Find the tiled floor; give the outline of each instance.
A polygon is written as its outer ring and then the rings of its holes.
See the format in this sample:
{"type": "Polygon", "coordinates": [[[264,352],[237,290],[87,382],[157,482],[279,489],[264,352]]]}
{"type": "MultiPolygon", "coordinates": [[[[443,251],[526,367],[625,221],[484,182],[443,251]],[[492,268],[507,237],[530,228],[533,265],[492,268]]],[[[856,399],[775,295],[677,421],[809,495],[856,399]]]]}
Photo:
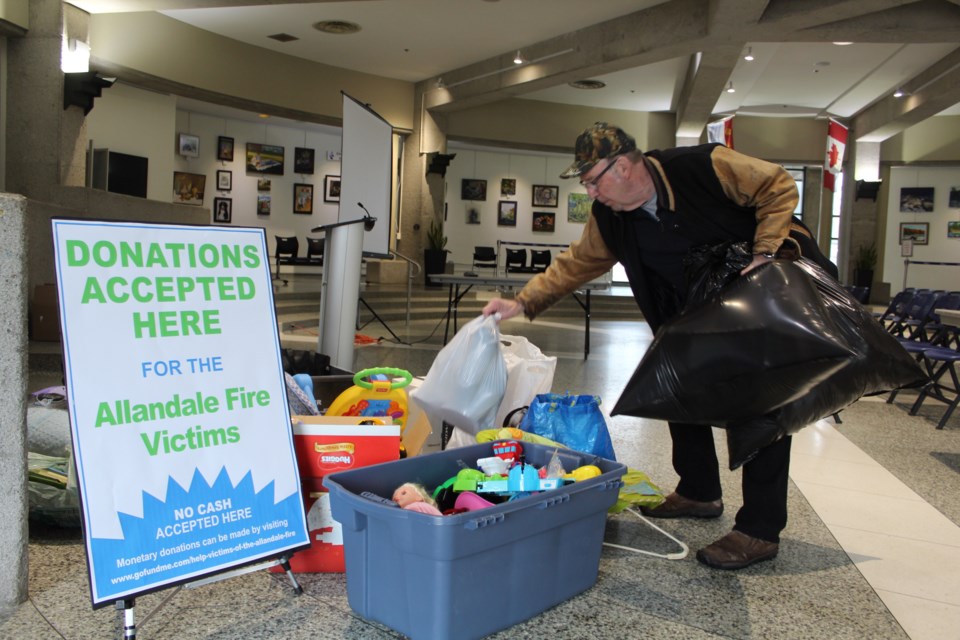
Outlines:
{"type": "MultiPolygon", "coordinates": [[[[916,417],[907,414],[913,394],[904,392],[893,406],[879,398],[866,398],[841,412],[841,425],[827,418],[795,435],[789,495],[790,518],[777,559],[737,572],[718,572],[699,565],[692,556],[673,561],[608,548],[603,551],[597,584],[592,589],[528,621],[496,634],[494,638],[794,638],[812,639],[911,638],[918,640],[960,637],[960,418],[953,418],[941,432],[934,428],[941,409],[932,405],[916,417]]],[[[394,638],[397,634],[350,612],[343,574],[304,574],[299,577],[306,593],[296,597],[283,577],[261,571],[194,589],[168,590],[137,599],[138,638],[394,638]]],[[[30,600],[0,624],[0,639],[120,637],[119,615],[109,608],[91,611],[82,543],[76,530],[31,529],[30,600]]],[[[534,321],[512,320],[503,324],[503,333],[526,336],[544,351],[559,356],[553,390],[599,394],[610,408],[652,339],[644,323],[618,320],[594,321],[590,359],[582,357],[582,321],[560,318],[534,321]]],[[[616,416],[608,421],[620,461],[648,473],[663,489],[670,490],[676,480],[669,461],[669,436],[662,422],[616,416]]],[[[428,339],[438,320],[389,323],[409,345],[384,343],[355,349],[355,370],[375,366],[401,367],[423,376],[441,346],[442,330],[428,339]]],[[[729,531],[739,500],[739,472],[723,472],[726,512],[719,520],[657,522],[695,550],[729,531]]],[[[606,540],[665,553],[676,547],[629,514],[609,518],[606,540]]],[[[284,336],[287,346],[310,345],[315,337],[284,336]]],[[[727,458],[723,431],[716,431],[719,456],[727,458]]],[[[43,372],[35,372],[32,388],[49,381],[43,372]]],[[[375,323],[363,332],[379,336],[375,323]]]]}

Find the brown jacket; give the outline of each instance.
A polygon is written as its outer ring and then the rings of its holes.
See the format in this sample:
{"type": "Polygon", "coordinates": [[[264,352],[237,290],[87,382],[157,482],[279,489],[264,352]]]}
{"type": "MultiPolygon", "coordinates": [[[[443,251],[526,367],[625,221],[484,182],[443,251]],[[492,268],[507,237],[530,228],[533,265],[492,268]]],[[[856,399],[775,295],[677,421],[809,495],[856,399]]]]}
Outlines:
{"type": "MultiPolygon", "coordinates": [[[[684,187],[674,183],[690,174],[692,178],[717,187],[713,201],[724,199],[732,212],[728,225],[748,230],[752,234],[754,253],[775,253],[788,238],[798,197],[795,181],[781,166],[738,153],[721,145],[703,145],[696,147],[649,153],[643,158],[657,189],[659,210],[667,214],[679,213],[687,218],[711,214],[709,194],[693,207],[687,202],[680,206],[675,189],[684,187]],[[684,164],[684,168],[668,178],[669,171],[664,168],[672,163],[684,164]],[[697,169],[696,161],[702,166],[710,169],[697,169]]],[[[581,238],[556,258],[545,272],[537,275],[518,293],[517,298],[524,306],[525,314],[531,319],[582,284],[606,273],[619,261],[603,240],[595,215],[611,213],[602,204],[595,202],[593,212],[587,222],[581,238]]],[[[637,215],[634,211],[619,215],[637,215]]]]}

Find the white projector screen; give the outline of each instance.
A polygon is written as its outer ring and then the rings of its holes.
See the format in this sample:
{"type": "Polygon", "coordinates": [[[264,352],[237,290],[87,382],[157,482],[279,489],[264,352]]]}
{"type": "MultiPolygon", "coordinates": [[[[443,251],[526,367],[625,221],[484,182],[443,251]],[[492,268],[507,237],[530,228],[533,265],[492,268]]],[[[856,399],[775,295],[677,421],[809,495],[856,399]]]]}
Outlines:
{"type": "Polygon", "coordinates": [[[343,127],[341,157],[341,189],[338,222],[344,222],[364,217],[366,211],[377,220],[373,229],[364,232],[363,245],[363,257],[389,258],[389,238],[391,226],[392,157],[393,127],[369,107],[343,92],[343,127]]]}

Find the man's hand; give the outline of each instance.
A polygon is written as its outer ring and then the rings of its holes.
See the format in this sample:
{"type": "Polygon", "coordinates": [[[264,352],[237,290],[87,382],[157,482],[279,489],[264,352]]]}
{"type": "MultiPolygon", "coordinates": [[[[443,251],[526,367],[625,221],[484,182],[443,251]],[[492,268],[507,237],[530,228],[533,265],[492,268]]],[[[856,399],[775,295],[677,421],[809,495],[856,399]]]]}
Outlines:
{"type": "Polygon", "coordinates": [[[483,308],[482,313],[485,317],[495,313],[500,313],[500,320],[505,320],[516,316],[524,311],[524,306],[519,301],[512,299],[498,298],[494,298],[483,308]]]}
{"type": "Polygon", "coordinates": [[[751,263],[740,272],[740,275],[744,275],[757,267],[761,265],[772,261],[773,259],[760,254],[754,254],[751,263]]]}

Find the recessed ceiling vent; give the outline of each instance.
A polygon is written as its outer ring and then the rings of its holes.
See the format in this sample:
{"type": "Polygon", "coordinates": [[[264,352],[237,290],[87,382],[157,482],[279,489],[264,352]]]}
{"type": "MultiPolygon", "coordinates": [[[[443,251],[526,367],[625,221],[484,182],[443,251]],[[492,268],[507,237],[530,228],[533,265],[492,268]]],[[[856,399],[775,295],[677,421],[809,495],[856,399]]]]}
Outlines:
{"type": "Polygon", "coordinates": [[[284,43],[298,40],[299,38],[290,34],[284,33],[279,33],[277,34],[269,35],[268,38],[273,39],[279,42],[284,43]]]}
{"type": "Polygon", "coordinates": [[[327,20],[314,23],[313,28],[324,33],[339,35],[351,34],[361,31],[360,25],[352,22],[336,20],[327,20]]]}
{"type": "Polygon", "coordinates": [[[568,85],[576,89],[589,90],[595,90],[603,88],[607,85],[603,81],[589,79],[591,80],[579,80],[568,83],[568,85]]]}

